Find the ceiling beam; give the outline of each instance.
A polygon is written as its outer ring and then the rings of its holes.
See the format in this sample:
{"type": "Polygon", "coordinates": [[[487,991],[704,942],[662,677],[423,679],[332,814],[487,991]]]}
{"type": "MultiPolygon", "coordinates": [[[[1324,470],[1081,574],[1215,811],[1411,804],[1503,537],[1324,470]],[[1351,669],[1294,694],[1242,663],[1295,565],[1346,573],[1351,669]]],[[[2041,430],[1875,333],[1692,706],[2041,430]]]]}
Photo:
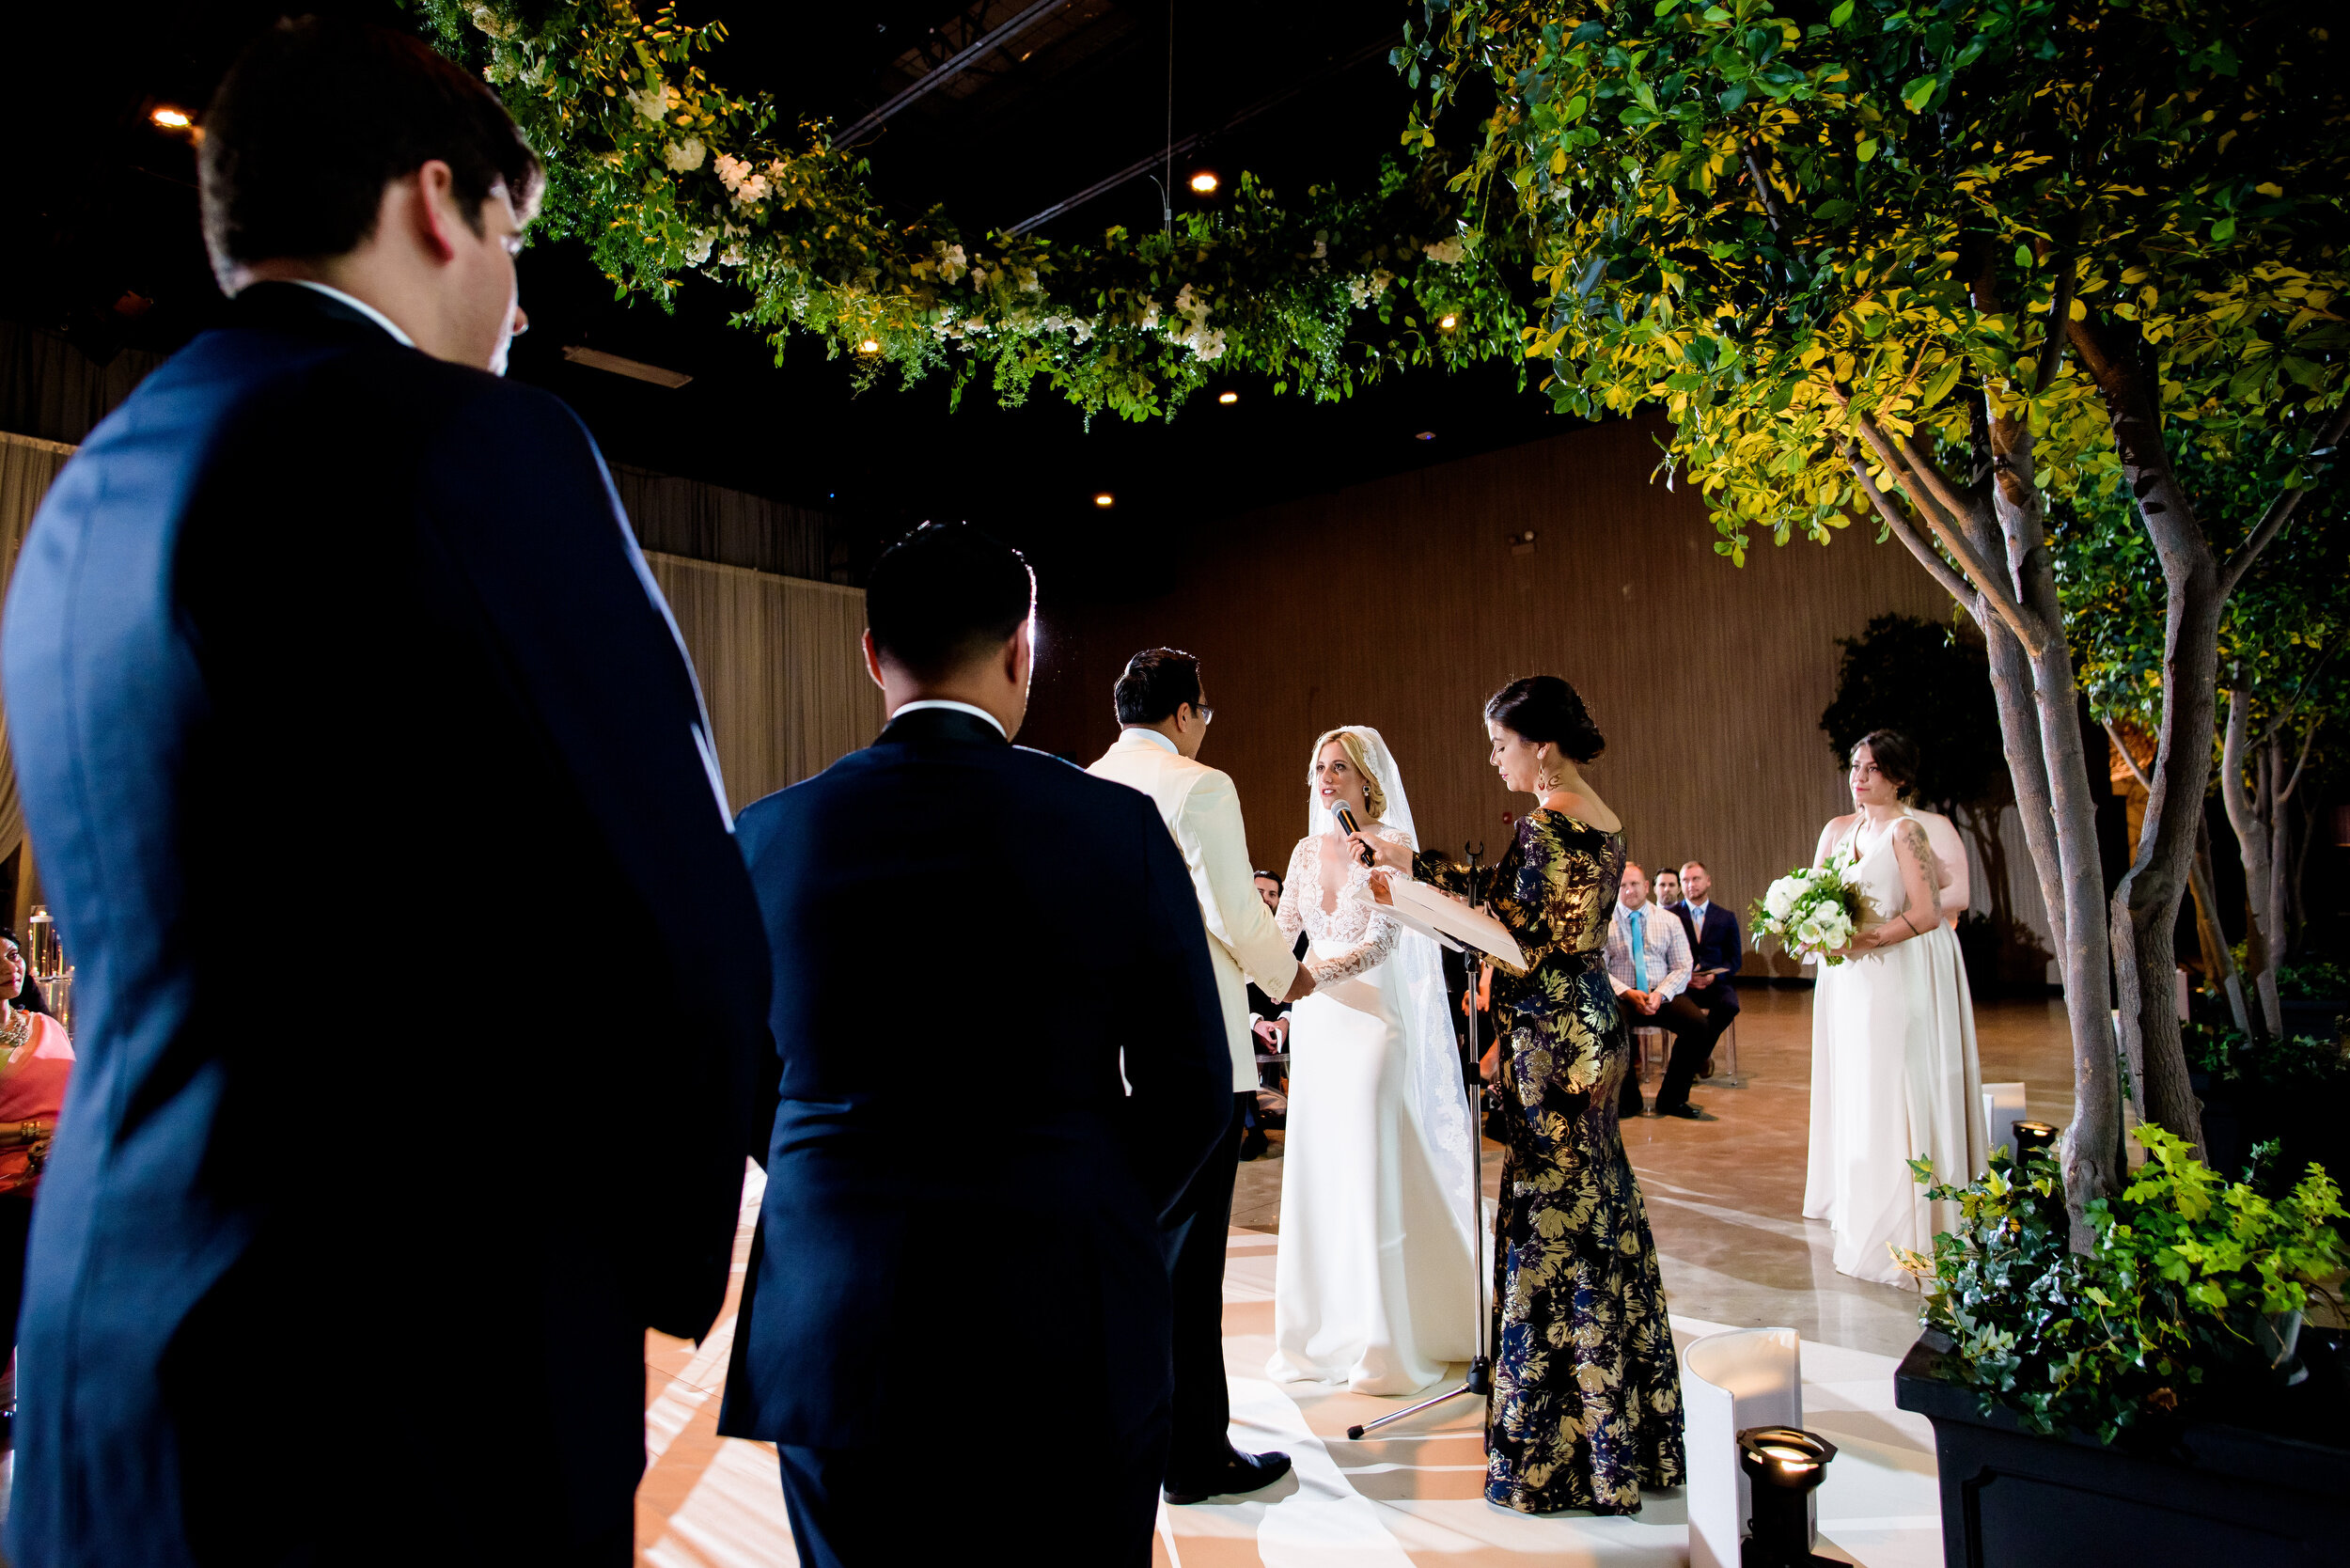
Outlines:
{"type": "Polygon", "coordinates": [[[1005,235],[1016,237],[1080,207],[1139,176],[1150,173],[1167,160],[1183,157],[1206,139],[1222,134],[1275,108],[1309,88],[1337,76],[1365,61],[1397,47],[1402,41],[1400,30],[1298,79],[1245,108],[1214,128],[1186,136],[1162,149],[1153,150],[1130,165],[1054,205],[1003,229],[1005,235]]]}
{"type": "Polygon", "coordinates": [[[879,129],[886,120],[956,78],[992,54],[1005,48],[1037,25],[1070,4],[1072,0],[1037,0],[1001,25],[967,46],[832,137],[833,146],[846,146],[879,129]]]}

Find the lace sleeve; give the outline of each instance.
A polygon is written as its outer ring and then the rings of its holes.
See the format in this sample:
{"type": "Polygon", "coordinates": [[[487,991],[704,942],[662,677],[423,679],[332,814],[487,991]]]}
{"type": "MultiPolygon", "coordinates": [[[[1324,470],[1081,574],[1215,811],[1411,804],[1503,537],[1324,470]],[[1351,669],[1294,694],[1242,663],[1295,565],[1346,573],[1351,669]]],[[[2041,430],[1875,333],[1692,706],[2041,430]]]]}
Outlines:
{"type": "Polygon", "coordinates": [[[1299,900],[1299,890],[1302,879],[1309,868],[1306,855],[1312,840],[1304,839],[1293,849],[1276,915],[1277,925],[1283,934],[1293,942],[1303,926],[1303,914],[1299,900]]]}
{"type": "MultiPolygon", "coordinates": [[[[1357,870],[1350,879],[1349,893],[1361,893],[1368,917],[1360,942],[1329,959],[1308,964],[1318,985],[1360,975],[1386,960],[1393,953],[1403,929],[1377,904],[1369,901],[1367,889],[1368,870],[1357,870]]],[[[1380,836],[1400,843],[1406,842],[1401,834],[1384,833],[1380,836]]]]}

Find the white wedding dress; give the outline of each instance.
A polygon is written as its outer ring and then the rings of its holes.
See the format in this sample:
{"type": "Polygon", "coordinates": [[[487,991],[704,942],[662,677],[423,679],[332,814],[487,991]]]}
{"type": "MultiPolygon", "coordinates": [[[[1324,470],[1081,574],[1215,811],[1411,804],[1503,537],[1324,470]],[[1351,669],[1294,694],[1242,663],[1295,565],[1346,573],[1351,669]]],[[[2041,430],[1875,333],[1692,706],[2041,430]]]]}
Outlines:
{"type": "MultiPolygon", "coordinates": [[[[1285,933],[1307,933],[1319,987],[1294,1006],[1270,1377],[1340,1385],[1355,1392],[1399,1396],[1425,1388],[1474,1354],[1476,1336],[1468,1208],[1476,1155],[1436,947],[1386,917],[1369,897],[1366,870],[1355,867],[1334,908],[1324,908],[1315,836],[1300,841],[1291,858],[1277,920],[1285,933]]],[[[1386,820],[1366,825],[1382,836],[1416,847],[1400,785],[1375,731],[1357,728],[1387,799],[1386,820]]]]}
{"type": "MultiPolygon", "coordinates": [[[[1803,1214],[1831,1223],[1835,1269],[1860,1278],[1901,1286],[1915,1283],[1893,1261],[1888,1246],[1931,1255],[1933,1234],[1957,1224],[1955,1204],[1927,1204],[1905,1162],[1919,1155],[1931,1161],[1937,1180],[1962,1184],[1986,1169],[1988,1147],[1970,993],[1954,933],[1939,921],[1924,933],[1820,970],[1814,993],[1810,1152],[1803,1214]]],[[[1838,842],[1828,857],[1867,898],[1863,930],[1904,917],[1908,905],[1890,823],[1871,837],[1864,816],[1838,842]]]]}

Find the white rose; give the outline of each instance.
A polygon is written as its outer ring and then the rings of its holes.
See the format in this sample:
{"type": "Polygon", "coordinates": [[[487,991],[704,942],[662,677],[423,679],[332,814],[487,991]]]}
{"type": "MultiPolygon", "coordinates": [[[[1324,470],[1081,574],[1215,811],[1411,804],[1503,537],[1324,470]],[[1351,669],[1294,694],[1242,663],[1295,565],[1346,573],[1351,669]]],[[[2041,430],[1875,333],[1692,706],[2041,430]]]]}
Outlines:
{"type": "Polygon", "coordinates": [[[1765,893],[1765,911],[1776,919],[1784,920],[1793,909],[1798,889],[1794,878],[1783,878],[1772,884],[1765,893]]]}
{"type": "Polygon", "coordinates": [[[688,136],[682,142],[668,145],[665,150],[665,162],[669,169],[680,172],[689,172],[701,166],[707,155],[705,144],[698,137],[688,136]]]}

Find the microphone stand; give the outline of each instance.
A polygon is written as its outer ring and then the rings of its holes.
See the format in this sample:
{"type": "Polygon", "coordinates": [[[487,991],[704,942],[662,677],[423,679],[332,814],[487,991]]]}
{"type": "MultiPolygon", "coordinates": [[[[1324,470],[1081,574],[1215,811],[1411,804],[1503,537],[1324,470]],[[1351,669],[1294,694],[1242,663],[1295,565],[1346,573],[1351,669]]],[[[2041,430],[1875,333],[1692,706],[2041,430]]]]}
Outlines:
{"type": "MultiPolygon", "coordinates": [[[[1486,1308],[1481,1200],[1481,1122],[1480,1096],[1465,1075],[1462,1083],[1468,1106],[1472,1162],[1466,1199],[1472,1256],[1472,1291],[1476,1347],[1464,1384],[1410,1406],[1345,1429],[1348,1439],[1360,1440],[1371,1431],[1408,1418],[1465,1395],[1489,1396],[1493,1387],[1490,1338],[1491,1325],[1486,1308]]],[[[1477,995],[1480,964],[1489,956],[1465,942],[1461,944],[1468,962],[1468,1044],[1471,1064],[1479,1063],[1477,995]]],[[[1485,848],[1481,842],[1465,845],[1469,891],[1474,904],[1478,863],[1485,848]]]]}

